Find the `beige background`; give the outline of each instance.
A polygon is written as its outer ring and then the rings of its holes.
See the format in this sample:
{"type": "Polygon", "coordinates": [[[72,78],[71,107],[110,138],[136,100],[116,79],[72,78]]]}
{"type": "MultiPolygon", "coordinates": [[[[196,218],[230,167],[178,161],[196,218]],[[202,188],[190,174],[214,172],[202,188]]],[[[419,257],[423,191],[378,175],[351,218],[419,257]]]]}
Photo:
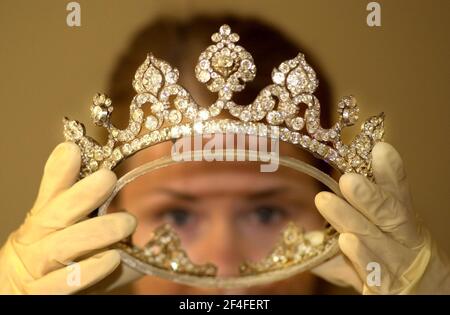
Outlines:
{"type": "MultiPolygon", "coordinates": [[[[366,0],[342,1],[248,1],[136,1],[81,1],[81,28],[69,28],[66,24],[66,5],[69,1],[33,1],[1,0],[0,5],[0,63],[1,129],[0,240],[4,240],[20,223],[33,202],[47,155],[62,138],[61,117],[66,116],[89,123],[88,111],[91,98],[97,92],[104,91],[113,63],[120,52],[126,48],[132,34],[155,16],[169,14],[184,17],[197,13],[219,13],[228,12],[259,16],[272,22],[297,40],[320,64],[322,71],[332,89],[331,94],[335,102],[343,95],[354,94],[362,107],[361,118],[383,111],[387,114],[387,140],[396,146],[404,158],[412,188],[415,205],[431,228],[436,239],[450,251],[450,213],[448,203],[449,152],[448,147],[450,90],[448,86],[450,70],[449,17],[450,1],[416,1],[410,0],[380,1],[382,9],[382,27],[372,29],[366,25],[366,0]]],[[[95,129],[88,125],[88,133],[95,129]]]]}

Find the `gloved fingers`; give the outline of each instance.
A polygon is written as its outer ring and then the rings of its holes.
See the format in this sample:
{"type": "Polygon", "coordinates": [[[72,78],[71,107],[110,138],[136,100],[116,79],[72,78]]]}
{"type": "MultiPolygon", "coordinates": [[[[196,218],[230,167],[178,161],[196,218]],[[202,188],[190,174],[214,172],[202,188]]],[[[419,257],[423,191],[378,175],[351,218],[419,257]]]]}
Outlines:
{"type": "MultiPolygon", "coordinates": [[[[371,293],[383,294],[384,288],[389,287],[390,278],[390,271],[385,267],[384,262],[379,259],[379,256],[375,255],[361,240],[361,239],[354,234],[350,233],[343,233],[339,235],[339,246],[346,257],[350,260],[363,283],[365,288],[369,287],[371,293]],[[379,274],[375,273],[379,271],[379,274]]],[[[369,293],[365,289],[363,293],[369,293]]]]}
{"type": "Polygon", "coordinates": [[[371,222],[358,211],[341,198],[334,194],[329,192],[321,192],[316,195],[315,200],[316,207],[325,219],[340,233],[351,232],[361,236],[382,237],[382,232],[371,222]]]}
{"type": "Polygon", "coordinates": [[[372,151],[372,164],[374,176],[377,184],[384,190],[390,193],[404,204],[410,205],[410,196],[406,173],[404,167],[403,162],[399,154],[391,144],[380,142],[375,145],[372,151]]]}
{"type": "Polygon", "coordinates": [[[116,176],[111,170],[101,169],[81,180],[76,183],[69,189],[59,195],[50,202],[41,213],[39,220],[48,227],[56,229],[63,228],[76,222],[85,217],[95,209],[99,207],[108,197],[111,193],[117,180],[116,176]]]}
{"type": "Polygon", "coordinates": [[[17,242],[24,244],[29,244],[37,241],[57,230],[62,229],[85,217],[91,212],[103,203],[105,199],[109,196],[116,182],[116,175],[111,171],[105,169],[101,169],[74,184],[71,188],[61,193],[47,204],[35,215],[29,214],[26,219],[25,224],[22,225],[17,232],[16,237],[17,242]]]}
{"type": "Polygon", "coordinates": [[[390,233],[388,234],[402,244],[411,248],[423,243],[423,239],[415,219],[405,205],[392,195],[384,190],[378,185],[371,182],[362,175],[349,173],[341,176],[339,182],[340,190],[348,202],[384,232],[390,233]]]}
{"type": "Polygon", "coordinates": [[[54,271],[38,279],[26,284],[25,289],[27,294],[71,294],[90,286],[105,278],[115,270],[120,263],[120,256],[117,250],[109,250],[93,256],[82,261],[54,271]]]}
{"type": "Polygon", "coordinates": [[[79,257],[83,256],[93,251],[98,250],[113,244],[127,237],[135,230],[136,224],[136,219],[129,213],[122,212],[120,213],[114,213],[86,220],[51,234],[35,244],[34,250],[29,249],[23,253],[24,261],[29,261],[32,265],[26,266],[35,279],[44,275],[63,266],[79,257]],[[39,260],[37,251],[45,252],[43,259],[39,260]],[[28,255],[35,256],[35,260],[33,257],[25,257],[28,255]]]}
{"type": "Polygon", "coordinates": [[[362,214],[343,199],[330,192],[321,192],[315,197],[316,206],[320,212],[331,225],[340,233],[352,233],[359,237],[372,252],[377,255],[385,258],[385,261],[392,263],[389,267],[395,270],[404,263],[409,264],[413,258],[415,253],[397,241],[391,238],[390,235],[384,233],[374,224],[362,214]]]}
{"type": "Polygon", "coordinates": [[[363,284],[359,276],[356,272],[351,262],[344,256],[344,255],[340,254],[323,263],[311,270],[312,273],[333,284],[344,287],[350,286],[354,288],[357,292],[362,292],[363,284]]]}
{"type": "Polygon", "coordinates": [[[77,179],[79,174],[81,160],[79,147],[75,144],[70,142],[64,142],[57,146],[50,155],[46,163],[37,198],[31,212],[32,214],[36,214],[39,210],[45,204],[51,199],[61,192],[71,187],[77,179]]]}

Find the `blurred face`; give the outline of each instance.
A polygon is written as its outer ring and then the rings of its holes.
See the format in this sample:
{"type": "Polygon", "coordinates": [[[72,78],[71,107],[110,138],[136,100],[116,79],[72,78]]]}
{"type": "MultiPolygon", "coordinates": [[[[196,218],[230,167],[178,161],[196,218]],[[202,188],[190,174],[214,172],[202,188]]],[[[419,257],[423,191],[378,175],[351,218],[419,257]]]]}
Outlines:
{"type": "MultiPolygon", "coordinates": [[[[321,229],[325,223],[314,207],[314,196],[321,189],[316,180],[304,174],[280,166],[277,172],[261,174],[258,162],[210,162],[202,161],[177,164],[148,173],[136,179],[122,188],[113,204],[114,209],[109,211],[125,210],[136,216],[138,221],[138,227],[132,238],[133,244],[143,247],[150,239],[154,229],[166,223],[171,225],[180,238],[183,247],[192,261],[197,264],[212,263],[218,267],[218,275],[223,277],[238,276],[239,266],[243,261],[258,261],[267,256],[278,240],[281,232],[288,222],[293,222],[307,231],[321,229]]],[[[239,293],[315,293],[315,279],[310,273],[303,273],[293,278],[269,285],[236,290],[203,289],[190,287],[154,277],[146,276],[133,285],[136,293],[176,294],[239,293]]],[[[127,161],[126,169],[131,170],[170,151],[171,143],[165,143],[141,152],[127,161]]]]}

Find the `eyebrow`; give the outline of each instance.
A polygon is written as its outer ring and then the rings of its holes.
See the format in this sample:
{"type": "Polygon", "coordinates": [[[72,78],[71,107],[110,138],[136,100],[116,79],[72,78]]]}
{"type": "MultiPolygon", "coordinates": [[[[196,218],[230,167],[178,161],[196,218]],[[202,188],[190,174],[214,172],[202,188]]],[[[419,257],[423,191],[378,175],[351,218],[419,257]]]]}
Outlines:
{"type": "Polygon", "coordinates": [[[247,199],[251,200],[258,199],[266,198],[271,197],[275,195],[280,195],[278,194],[284,193],[288,191],[288,187],[274,187],[276,188],[271,188],[252,193],[247,196],[247,199]]]}
{"type": "MultiPolygon", "coordinates": [[[[288,187],[276,187],[272,188],[266,189],[256,192],[251,193],[246,195],[246,199],[250,200],[261,199],[275,196],[288,191],[288,187]]],[[[170,196],[178,199],[192,202],[196,201],[200,198],[194,195],[166,188],[159,188],[155,190],[160,193],[164,193],[170,195],[170,196]]]]}
{"type": "Polygon", "coordinates": [[[160,189],[156,189],[155,191],[167,194],[175,198],[187,201],[192,201],[190,202],[196,201],[199,199],[198,197],[193,195],[184,193],[179,191],[172,190],[167,188],[158,188],[160,189]]]}

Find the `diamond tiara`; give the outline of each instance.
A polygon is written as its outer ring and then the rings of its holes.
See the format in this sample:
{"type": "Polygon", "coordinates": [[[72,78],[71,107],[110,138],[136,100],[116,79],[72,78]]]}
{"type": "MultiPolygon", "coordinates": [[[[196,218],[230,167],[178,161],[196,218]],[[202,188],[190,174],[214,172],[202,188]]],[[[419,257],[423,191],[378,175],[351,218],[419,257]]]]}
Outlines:
{"type": "Polygon", "coordinates": [[[105,145],[101,145],[93,139],[86,135],[84,125],[75,120],[63,119],[65,140],[75,142],[80,148],[82,157],[81,178],[101,168],[112,169],[124,159],[143,149],[168,140],[194,135],[221,133],[237,133],[275,138],[295,145],[326,161],[341,172],[355,172],[372,178],[370,154],[375,143],[382,140],[384,132],[384,113],[369,118],[362,125],[360,133],[348,144],[342,143],[341,134],[343,128],[352,125],[357,121],[359,109],[354,98],[350,96],[343,97],[338,104],[338,120],[330,129],[324,129],[320,123],[320,102],[313,93],[319,87],[315,72],[306,61],[303,54],[298,54],[295,58],[281,63],[272,73],[273,83],[262,89],[254,101],[248,105],[238,105],[232,99],[233,93],[244,90],[246,82],[252,81],[256,74],[256,68],[251,54],[238,44],[239,36],[232,32],[228,25],[222,25],[218,33],[214,33],[211,37],[213,44],[201,53],[195,69],[196,78],[207,86],[210,91],[218,94],[216,101],[208,107],[200,106],[183,87],[177,84],[180,71],[150,54],[136,72],[132,85],[137,93],[131,101],[129,115],[129,125],[124,129],[118,129],[109,121],[113,110],[112,101],[104,94],[95,95],[90,109],[92,121],[108,130],[108,139],[105,145]],[[227,110],[231,115],[231,119],[218,119],[217,115],[227,110]],[[143,105],[149,105],[152,114],[144,117],[143,105]],[[301,107],[305,108],[304,117],[299,116],[301,107]]]}
{"type": "MultiPolygon", "coordinates": [[[[222,25],[218,33],[212,35],[213,44],[201,53],[195,69],[196,78],[212,92],[217,93],[217,100],[207,107],[200,106],[184,88],[178,84],[179,73],[177,69],[150,54],[136,72],[132,85],[137,93],[131,101],[128,126],[124,129],[116,128],[110,120],[113,109],[111,100],[105,94],[96,94],[90,109],[92,122],[107,129],[109,138],[103,146],[87,135],[83,124],[75,120],[63,119],[65,140],[75,142],[80,148],[82,160],[80,174],[82,178],[101,168],[112,169],[128,157],[141,150],[163,142],[189,136],[232,133],[268,137],[292,144],[327,162],[342,173],[353,172],[372,178],[371,161],[371,152],[374,145],[384,137],[384,114],[368,118],[362,125],[361,130],[349,144],[343,143],[341,136],[343,128],[352,125],[357,121],[359,109],[354,98],[348,95],[338,102],[338,120],[329,130],[320,126],[320,103],[314,93],[319,85],[315,72],[307,63],[303,54],[282,63],[271,72],[273,83],[263,88],[250,105],[238,105],[232,99],[234,93],[244,90],[246,82],[252,81],[256,74],[256,68],[251,54],[237,44],[239,36],[231,31],[229,25],[222,25]],[[144,118],[143,105],[148,106],[150,114],[144,118]],[[229,113],[230,119],[218,118],[221,113],[229,113]]],[[[239,269],[241,276],[227,279],[216,277],[217,269],[213,264],[197,265],[191,262],[187,254],[181,247],[179,238],[170,226],[162,226],[155,230],[153,239],[142,248],[135,247],[128,239],[115,244],[121,251],[122,260],[128,265],[141,272],[192,285],[223,287],[235,287],[261,284],[282,279],[315,266],[338,252],[337,232],[330,227],[321,232],[305,233],[290,223],[282,232],[280,241],[265,259],[259,262],[244,262],[239,269]]],[[[109,204],[121,187],[145,170],[171,163],[164,160],[156,160],[131,171],[119,179],[113,193],[99,209],[99,215],[105,214],[109,204]]],[[[284,156],[279,161],[288,165],[305,163],[300,161],[290,162],[284,156]]],[[[332,191],[338,192],[337,184],[333,184],[332,191]]]]}

